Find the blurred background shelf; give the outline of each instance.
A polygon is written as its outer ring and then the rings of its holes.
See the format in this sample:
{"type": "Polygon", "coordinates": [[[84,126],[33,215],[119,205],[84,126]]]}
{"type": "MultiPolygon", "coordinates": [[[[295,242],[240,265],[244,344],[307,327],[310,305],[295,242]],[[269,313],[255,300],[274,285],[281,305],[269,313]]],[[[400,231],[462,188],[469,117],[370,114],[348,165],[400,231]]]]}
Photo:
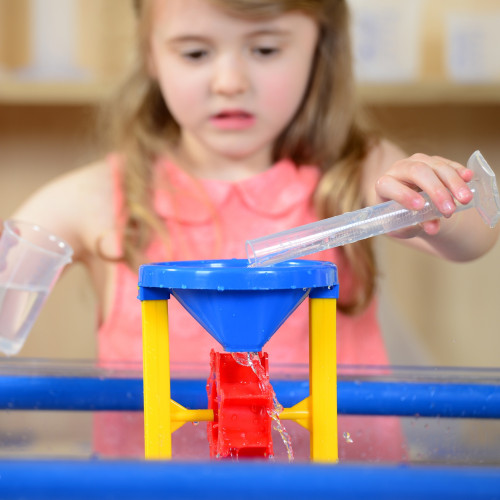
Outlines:
{"type": "Polygon", "coordinates": [[[9,105],[73,105],[77,104],[90,105],[97,104],[108,97],[114,86],[114,82],[42,82],[34,82],[16,81],[12,79],[0,80],[0,104],[9,105]]]}
{"type": "MultiPolygon", "coordinates": [[[[487,84],[467,85],[436,81],[428,82],[401,84],[359,84],[359,94],[362,102],[371,105],[455,104],[491,104],[500,103],[500,84],[487,84]]],[[[116,81],[110,79],[106,81],[50,82],[24,81],[17,81],[11,78],[7,79],[0,79],[0,104],[7,105],[13,104],[18,105],[72,105],[76,104],[95,105],[109,97],[116,85],[116,81]]]]}
{"type": "Polygon", "coordinates": [[[358,89],[362,102],[371,105],[403,105],[424,104],[455,104],[459,105],[470,104],[500,104],[500,84],[488,84],[466,85],[447,82],[429,82],[402,84],[361,84],[358,89]]]}
{"type": "MultiPolygon", "coordinates": [[[[387,0],[348,0],[353,12],[353,46],[361,100],[370,105],[457,104],[491,104],[500,102],[500,59],[497,54],[500,40],[500,4],[499,0],[387,0]]],[[[107,97],[133,60],[135,23],[131,0],[0,0],[0,104],[47,104],[62,105],[83,104],[94,105],[107,97]]]]}

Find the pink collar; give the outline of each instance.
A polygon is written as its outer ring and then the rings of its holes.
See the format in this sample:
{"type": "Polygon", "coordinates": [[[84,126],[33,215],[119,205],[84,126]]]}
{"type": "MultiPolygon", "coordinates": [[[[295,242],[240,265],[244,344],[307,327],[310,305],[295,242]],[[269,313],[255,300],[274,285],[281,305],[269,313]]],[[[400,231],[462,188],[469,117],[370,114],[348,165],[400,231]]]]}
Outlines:
{"type": "Polygon", "coordinates": [[[244,204],[255,213],[272,216],[278,216],[288,211],[296,204],[312,196],[320,176],[319,168],[312,166],[297,166],[289,160],[281,160],[264,172],[239,182],[194,178],[166,159],[159,159],[154,168],[154,182],[157,187],[154,192],[154,206],[159,215],[166,218],[173,218],[184,223],[203,223],[210,219],[226,205],[232,196],[239,196],[244,204]]]}

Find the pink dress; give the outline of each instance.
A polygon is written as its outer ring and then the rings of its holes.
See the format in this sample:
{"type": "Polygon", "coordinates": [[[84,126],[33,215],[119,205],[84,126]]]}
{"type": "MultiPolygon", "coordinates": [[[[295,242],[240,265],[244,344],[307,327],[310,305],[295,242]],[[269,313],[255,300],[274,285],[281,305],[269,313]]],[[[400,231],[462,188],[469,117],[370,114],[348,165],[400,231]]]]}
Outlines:
{"type": "MultiPolygon", "coordinates": [[[[288,160],[280,161],[263,173],[239,182],[203,179],[194,179],[170,162],[163,159],[156,163],[154,171],[154,207],[164,220],[170,236],[169,255],[166,259],[164,244],[155,239],[146,252],[149,262],[230,258],[246,258],[244,241],[318,220],[311,200],[321,174],[316,166],[302,166],[298,168],[288,160]]],[[[131,361],[142,362],[141,309],[137,298],[137,274],[121,263],[116,266],[113,307],[109,316],[99,329],[98,336],[99,359],[102,363],[131,361]]],[[[337,359],[339,364],[388,364],[387,356],[378,323],[376,301],[358,316],[350,317],[337,312],[337,359]]],[[[222,350],[220,345],[172,298],[169,302],[169,319],[170,353],[173,372],[176,365],[196,364],[202,369],[201,378],[208,374],[210,349],[222,350]]],[[[264,347],[269,354],[271,378],[274,364],[279,371],[279,364],[308,364],[308,305],[306,300],[288,319],[264,347]]],[[[112,420],[106,425],[106,415],[101,415],[96,434],[97,451],[106,455],[136,455],[138,448],[142,450],[142,417],[128,415],[129,425],[116,423],[116,415],[107,415],[112,420]]],[[[364,429],[361,441],[370,440],[370,448],[378,448],[378,455],[385,459],[400,458],[402,440],[397,422],[391,418],[383,418],[383,425],[378,425],[374,432],[364,429]],[[374,440],[383,442],[383,454],[374,440]]],[[[340,289],[340,295],[350,293],[351,274],[340,251],[332,249],[307,258],[332,261],[338,266],[340,289]]],[[[107,159],[115,180],[114,203],[118,225],[123,218],[123,196],[121,186],[121,169],[119,156],[111,156],[107,159]]],[[[356,446],[354,421],[364,422],[365,417],[345,417],[352,422],[350,434],[354,442],[341,447],[341,456],[361,456],[353,450],[358,449],[367,454],[367,446],[356,446]]]]}

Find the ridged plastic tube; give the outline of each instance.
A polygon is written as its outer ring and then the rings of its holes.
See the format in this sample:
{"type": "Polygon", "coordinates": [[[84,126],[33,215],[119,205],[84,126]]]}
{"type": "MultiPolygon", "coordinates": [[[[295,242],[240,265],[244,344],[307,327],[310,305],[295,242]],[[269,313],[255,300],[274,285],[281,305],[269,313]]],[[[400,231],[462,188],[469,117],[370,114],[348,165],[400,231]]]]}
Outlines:
{"type": "MultiPolygon", "coordinates": [[[[328,249],[349,244],[357,241],[397,230],[442,217],[441,213],[425,193],[421,193],[427,202],[420,211],[408,210],[398,203],[391,201],[284,231],[245,242],[249,266],[266,266],[316,253],[328,249]]],[[[500,200],[494,172],[478,150],[470,158],[466,166],[474,172],[474,177],[468,184],[473,194],[473,200],[466,206],[456,202],[457,212],[475,207],[488,225],[494,228],[500,217],[500,200]]]]}

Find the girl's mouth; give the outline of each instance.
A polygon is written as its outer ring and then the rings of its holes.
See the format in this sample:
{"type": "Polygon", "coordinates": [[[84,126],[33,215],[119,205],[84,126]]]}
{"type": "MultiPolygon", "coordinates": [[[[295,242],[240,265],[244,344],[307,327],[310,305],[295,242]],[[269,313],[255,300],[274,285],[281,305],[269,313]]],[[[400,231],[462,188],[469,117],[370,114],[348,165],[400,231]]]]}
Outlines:
{"type": "Polygon", "coordinates": [[[210,120],[215,127],[222,130],[243,130],[251,127],[255,122],[255,118],[252,114],[242,110],[224,110],[212,116],[210,120]]]}

